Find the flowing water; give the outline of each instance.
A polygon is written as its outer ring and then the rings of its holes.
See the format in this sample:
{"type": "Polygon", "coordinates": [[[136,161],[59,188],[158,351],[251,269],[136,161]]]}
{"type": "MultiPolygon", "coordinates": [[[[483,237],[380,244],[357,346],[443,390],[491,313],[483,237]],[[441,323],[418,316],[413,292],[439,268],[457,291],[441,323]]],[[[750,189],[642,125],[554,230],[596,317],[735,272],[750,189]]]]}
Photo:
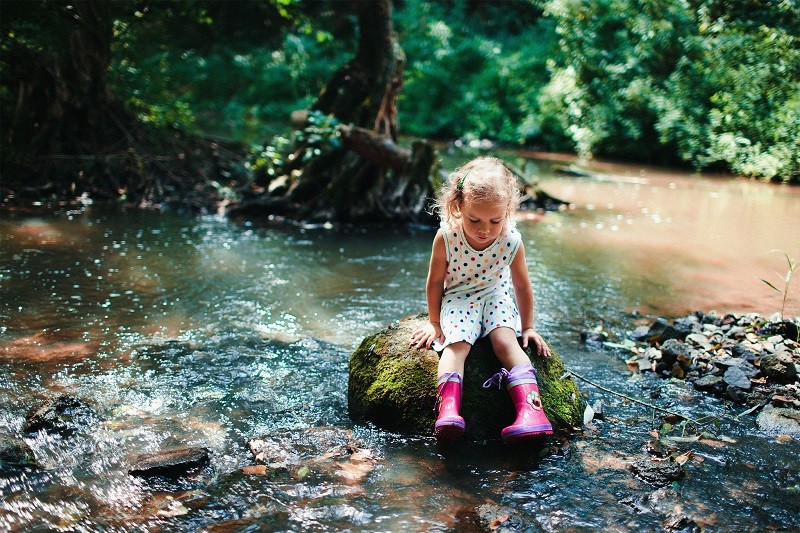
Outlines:
{"type": "MultiPolygon", "coordinates": [[[[643,448],[662,421],[647,409],[579,382],[589,401],[604,400],[606,420],[531,457],[497,442],[469,443],[444,454],[430,437],[410,438],[351,423],[347,415],[347,361],[363,337],[401,317],[424,310],[424,283],[432,235],[429,229],[338,229],[267,224],[236,224],[219,217],[170,213],[106,212],[100,209],[4,211],[0,226],[0,433],[19,436],[27,413],[54,392],[87,398],[99,417],[72,437],[24,435],[43,468],[0,477],[0,531],[475,531],[477,508],[489,502],[535,531],[658,531],[683,516],[709,531],[758,531],[800,528],[800,466],[797,443],[760,435],[751,416],[732,418],[744,408],[700,395],[682,383],[631,373],[619,353],[581,345],[579,332],[602,325],[620,335],[656,316],[675,316],[696,310],[780,312],[783,297],[760,279],[781,285],[787,262],[780,249],[796,259],[800,250],[800,190],[745,181],[595,164],[592,177],[563,177],[550,172],[554,161],[528,160],[528,171],[539,174],[545,191],[574,202],[574,209],[519,220],[536,295],[538,327],[574,371],[617,391],[693,416],[713,415],[720,423],[708,429],[714,438],[676,443],[677,452],[694,452],[684,478],[660,489],[638,480],[625,467],[649,454],[643,448]],[[248,439],[282,430],[324,426],[350,429],[379,457],[369,475],[348,480],[278,479],[252,474],[248,439]],[[172,486],[154,485],[126,473],[135,456],[183,445],[209,447],[212,466],[204,476],[172,486]]],[[[784,313],[800,314],[799,286],[789,290],[784,313]]]]}

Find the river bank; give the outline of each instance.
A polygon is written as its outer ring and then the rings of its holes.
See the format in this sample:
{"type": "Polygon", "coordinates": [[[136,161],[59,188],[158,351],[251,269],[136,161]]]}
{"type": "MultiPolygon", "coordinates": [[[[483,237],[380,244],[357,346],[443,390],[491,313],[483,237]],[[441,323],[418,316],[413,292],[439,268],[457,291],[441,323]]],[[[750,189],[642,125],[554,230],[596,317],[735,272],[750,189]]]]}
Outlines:
{"type": "Polygon", "coordinates": [[[790,440],[800,438],[800,318],[789,319],[777,314],[767,318],[754,313],[739,315],[700,311],[672,320],[659,318],[649,324],[640,326],[621,339],[614,339],[601,329],[584,332],[581,337],[586,344],[616,351],[623,358],[632,373],[651,372],[664,379],[684,380],[695,388],[741,407],[737,418],[746,415],[757,416],[757,427],[766,435],[776,436],[790,440]]]}

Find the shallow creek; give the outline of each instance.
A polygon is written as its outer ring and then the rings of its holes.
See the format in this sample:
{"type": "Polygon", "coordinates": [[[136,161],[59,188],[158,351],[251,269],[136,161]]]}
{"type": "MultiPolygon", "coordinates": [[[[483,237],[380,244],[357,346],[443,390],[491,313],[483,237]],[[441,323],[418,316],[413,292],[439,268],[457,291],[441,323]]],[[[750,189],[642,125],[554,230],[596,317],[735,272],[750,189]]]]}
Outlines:
{"type": "MultiPolygon", "coordinates": [[[[757,531],[800,528],[800,446],[758,434],[751,416],[734,418],[743,408],[703,396],[681,382],[632,373],[618,352],[582,346],[579,332],[599,326],[621,334],[657,316],[674,317],[697,309],[771,314],[780,311],[783,297],[760,280],[780,284],[787,265],[782,251],[797,259],[800,252],[800,190],[751,182],[596,163],[591,178],[552,174],[553,160],[527,161],[548,193],[574,202],[574,209],[519,219],[536,294],[538,327],[573,370],[612,389],[695,417],[713,415],[720,423],[707,429],[716,439],[673,444],[699,458],[685,463],[686,476],[660,489],[634,478],[626,465],[649,455],[642,449],[662,423],[651,411],[579,382],[589,401],[603,399],[607,417],[591,428],[533,455],[506,448],[501,442],[470,443],[444,454],[429,437],[409,438],[354,424],[347,417],[347,361],[364,336],[403,316],[424,310],[424,284],[432,235],[428,229],[369,230],[232,223],[222,218],[164,213],[110,213],[94,208],[48,214],[47,210],[3,212],[0,225],[0,433],[19,435],[28,411],[54,392],[87,398],[101,419],[72,437],[25,436],[43,469],[0,477],[0,531],[449,531],[475,528],[475,509],[488,502],[512,511],[533,531],[658,531],[682,515],[710,531],[757,531]],[[380,459],[366,477],[347,482],[271,479],[241,470],[254,462],[246,441],[279,430],[323,426],[350,428],[380,459]],[[208,447],[212,453],[209,474],[174,486],[153,485],[126,473],[134,456],[183,445],[208,447]]],[[[797,285],[786,300],[785,314],[800,315],[797,285]]]]}

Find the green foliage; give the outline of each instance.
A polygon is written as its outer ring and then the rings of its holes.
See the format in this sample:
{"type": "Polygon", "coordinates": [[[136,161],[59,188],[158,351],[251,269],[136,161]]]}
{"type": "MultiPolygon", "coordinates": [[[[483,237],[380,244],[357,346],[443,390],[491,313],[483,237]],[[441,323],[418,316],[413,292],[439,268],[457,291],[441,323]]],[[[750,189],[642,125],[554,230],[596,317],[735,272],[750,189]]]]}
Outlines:
{"type": "Polygon", "coordinates": [[[566,139],[554,116],[543,115],[537,95],[548,79],[546,58],[552,53],[553,29],[549,21],[541,18],[539,10],[530,2],[479,3],[477,11],[470,11],[468,2],[455,2],[454,6],[444,3],[410,0],[403,3],[395,12],[395,24],[408,60],[404,88],[399,100],[400,122],[405,132],[421,136],[447,137],[488,138],[511,143],[535,142],[564,148],[566,139]]]}
{"type": "Polygon", "coordinates": [[[298,0],[273,0],[269,2],[200,3],[187,12],[178,8],[180,4],[157,4],[151,12],[128,23],[117,21],[116,59],[111,72],[111,87],[144,122],[259,142],[268,135],[271,124],[286,125],[291,110],[308,106],[338,65],[348,58],[350,40],[346,31],[337,38],[321,24],[315,26],[300,12],[298,0]],[[186,31],[195,32],[194,40],[186,36],[186,31]],[[285,18],[284,23],[276,23],[274,18],[285,18]]]}
{"type": "Polygon", "coordinates": [[[547,13],[557,21],[557,31],[561,52],[552,62],[553,76],[545,93],[549,108],[558,110],[563,125],[572,138],[579,152],[585,154],[594,153],[634,159],[657,159],[665,149],[656,142],[654,127],[657,117],[653,98],[663,86],[684,52],[682,39],[691,25],[691,13],[683,2],[671,0],[554,0],[547,3],[547,13]]]}
{"type": "Polygon", "coordinates": [[[338,120],[332,116],[326,115],[318,111],[311,111],[307,117],[305,126],[289,135],[278,135],[273,137],[268,145],[253,150],[253,170],[270,178],[276,177],[282,173],[285,167],[299,157],[303,163],[331,149],[335,149],[341,147],[341,137],[338,120]]]}
{"type": "Polygon", "coordinates": [[[692,38],[691,56],[682,62],[670,78],[657,105],[661,115],[657,128],[663,140],[675,141],[682,158],[701,168],[717,163],[723,163],[737,173],[774,179],[797,180],[800,176],[800,42],[784,29],[762,26],[749,31],[743,26],[718,23],[701,27],[702,32],[692,38]]]}
{"type": "MultiPolygon", "coordinates": [[[[468,0],[406,0],[394,3],[394,23],[407,58],[404,83],[398,102],[400,131],[414,136],[475,139],[482,138],[555,150],[665,163],[684,162],[697,168],[713,167],[775,180],[800,181],[800,5],[794,0],[512,0],[500,2],[468,0]]],[[[109,75],[110,89],[140,120],[154,125],[259,142],[286,128],[291,111],[309,107],[335,70],[353,56],[358,29],[355,18],[336,1],[270,0],[239,2],[204,0],[155,0],[145,3],[113,2],[114,58],[109,75]]],[[[67,4],[39,1],[4,1],[0,45],[0,107],[5,128],[14,124],[20,87],[69,59],[67,4]]],[[[282,152],[259,156],[259,165],[282,152]]]]}
{"type": "Polygon", "coordinates": [[[684,0],[551,0],[546,2],[546,12],[555,19],[562,53],[554,58],[550,83],[544,92],[544,109],[557,113],[581,153],[664,161],[664,155],[676,157],[699,168],[722,166],[744,175],[796,181],[800,178],[800,88],[800,10],[795,2],[777,2],[709,0],[689,3],[684,0]]]}
{"type": "Polygon", "coordinates": [[[760,280],[772,289],[781,294],[782,298],[782,304],[780,313],[782,318],[784,316],[785,306],[789,291],[789,287],[795,271],[799,264],[784,252],[783,253],[788,265],[788,269],[785,275],[781,276],[783,284],[783,287],[779,288],[768,280],[764,279],[760,280]]]}

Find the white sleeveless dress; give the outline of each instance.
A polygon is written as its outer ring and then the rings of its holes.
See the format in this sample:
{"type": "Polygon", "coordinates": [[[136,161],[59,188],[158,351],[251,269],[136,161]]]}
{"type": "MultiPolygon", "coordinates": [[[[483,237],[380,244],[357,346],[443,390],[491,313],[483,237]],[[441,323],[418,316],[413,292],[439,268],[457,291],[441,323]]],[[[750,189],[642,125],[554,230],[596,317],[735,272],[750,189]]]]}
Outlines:
{"type": "Polygon", "coordinates": [[[443,234],[446,250],[447,270],[440,319],[441,327],[445,337],[445,343],[435,342],[432,347],[439,352],[447,345],[463,340],[473,345],[477,339],[487,335],[496,327],[508,327],[521,335],[519,315],[512,289],[510,267],[521,242],[521,234],[514,228],[510,228],[505,235],[501,235],[486,249],[479,251],[472,248],[464,237],[462,229],[447,229],[443,227],[439,230],[443,234]]]}

